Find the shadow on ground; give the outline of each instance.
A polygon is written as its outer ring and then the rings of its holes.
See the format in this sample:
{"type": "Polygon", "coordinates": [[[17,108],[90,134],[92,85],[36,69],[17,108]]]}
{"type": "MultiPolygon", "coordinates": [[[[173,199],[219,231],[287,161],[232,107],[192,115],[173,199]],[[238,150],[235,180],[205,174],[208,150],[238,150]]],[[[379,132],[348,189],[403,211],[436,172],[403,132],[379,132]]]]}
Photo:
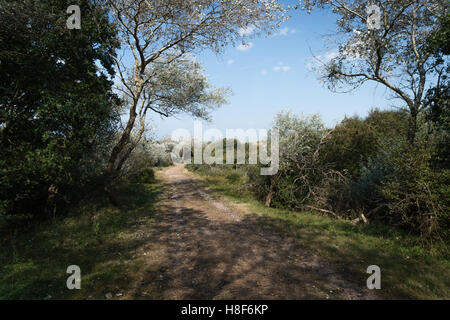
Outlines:
{"type": "Polygon", "coordinates": [[[362,299],[375,297],[366,289],[365,282],[357,283],[351,282],[316,256],[306,251],[296,241],[280,235],[259,221],[260,217],[252,214],[242,215],[237,218],[227,210],[218,209],[214,200],[205,200],[204,192],[190,179],[176,172],[168,171],[167,201],[157,210],[156,222],[144,251],[148,253],[147,268],[133,294],[132,298],[169,299],[362,299]],[[156,296],[150,293],[159,292],[156,296]]]}

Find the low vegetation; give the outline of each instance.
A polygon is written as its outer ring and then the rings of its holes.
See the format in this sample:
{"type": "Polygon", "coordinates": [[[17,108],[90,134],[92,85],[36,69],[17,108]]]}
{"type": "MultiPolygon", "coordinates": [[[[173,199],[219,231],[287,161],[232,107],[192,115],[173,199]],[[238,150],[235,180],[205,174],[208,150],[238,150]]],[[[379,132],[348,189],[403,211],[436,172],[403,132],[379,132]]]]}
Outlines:
{"type": "Polygon", "coordinates": [[[249,177],[244,170],[224,167],[199,167],[187,166],[198,177],[204,186],[216,195],[231,201],[245,212],[257,214],[260,222],[270,226],[279,233],[298,240],[305,249],[327,259],[333,267],[345,273],[357,281],[365,282],[364,274],[360,270],[366,270],[368,266],[374,264],[380,266],[382,273],[382,290],[379,291],[380,297],[392,299],[444,299],[450,297],[450,257],[447,246],[441,242],[431,245],[418,236],[397,228],[393,228],[377,221],[367,224],[354,224],[350,221],[338,220],[323,213],[308,211],[295,211],[287,209],[271,208],[256,200],[251,190],[246,186],[249,182],[249,177]]]}
{"type": "MultiPolygon", "coordinates": [[[[114,297],[125,293],[132,294],[133,288],[142,272],[143,260],[142,248],[149,242],[148,233],[152,228],[155,212],[154,207],[163,188],[159,183],[151,184],[124,184],[115,191],[120,195],[120,200],[128,205],[118,208],[110,205],[103,196],[98,195],[85,200],[72,210],[69,215],[19,229],[0,228],[0,299],[105,299],[108,292],[114,297]],[[67,275],[66,270],[69,265],[80,265],[82,274],[82,290],[68,290],[66,286],[67,275]]],[[[158,293],[148,292],[153,298],[158,293]]],[[[131,295],[125,298],[137,298],[131,295]]]]}
{"type": "Polygon", "coordinates": [[[247,179],[243,183],[248,191],[267,206],[300,211],[311,210],[340,219],[358,221],[367,223],[376,221],[392,228],[399,228],[413,233],[430,242],[440,241],[448,244],[450,225],[450,171],[446,164],[439,160],[445,156],[440,145],[440,137],[447,134],[448,129],[436,129],[433,122],[423,118],[415,143],[411,145],[407,137],[407,114],[401,111],[384,111],[374,110],[364,119],[357,117],[347,118],[333,128],[327,129],[318,116],[298,116],[288,112],[282,112],[276,116],[273,127],[280,132],[280,156],[278,172],[272,176],[260,176],[260,165],[190,165],[191,169],[204,171],[214,175],[224,171],[228,182],[233,183],[238,178],[236,174],[243,174],[247,179]]]}

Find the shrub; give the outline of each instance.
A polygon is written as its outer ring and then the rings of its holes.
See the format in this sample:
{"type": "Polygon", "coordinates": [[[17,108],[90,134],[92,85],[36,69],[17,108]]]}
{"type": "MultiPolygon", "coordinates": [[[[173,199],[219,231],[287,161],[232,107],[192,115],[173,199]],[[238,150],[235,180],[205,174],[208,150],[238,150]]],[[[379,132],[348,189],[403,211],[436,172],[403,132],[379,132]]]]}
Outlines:
{"type": "Polygon", "coordinates": [[[387,152],[381,151],[376,156],[369,158],[365,164],[361,164],[360,175],[352,184],[352,196],[358,209],[362,209],[366,211],[374,208],[385,200],[381,191],[381,187],[386,180],[387,175],[393,170],[387,160],[387,152]]]}
{"type": "Polygon", "coordinates": [[[320,160],[326,165],[340,172],[349,178],[353,180],[357,179],[361,173],[361,169],[368,164],[369,159],[374,157],[379,153],[381,145],[388,140],[397,137],[405,137],[407,130],[407,114],[402,111],[388,111],[372,110],[366,118],[362,119],[358,117],[346,118],[339,124],[335,127],[321,149],[320,160]]]}
{"type": "Polygon", "coordinates": [[[376,136],[373,130],[367,122],[357,117],[345,119],[333,129],[330,135],[326,140],[321,150],[320,159],[322,163],[344,174],[348,177],[352,179],[358,176],[360,171],[361,163],[365,163],[369,157],[375,154],[377,150],[377,141],[376,136]]]}
{"type": "Polygon", "coordinates": [[[146,170],[142,170],[137,173],[133,174],[130,178],[130,181],[134,183],[149,183],[147,184],[155,183],[155,177],[154,170],[152,169],[144,169],[146,170]]]}
{"type": "Polygon", "coordinates": [[[436,147],[433,141],[419,136],[417,143],[413,146],[404,141],[389,146],[387,160],[392,170],[387,176],[381,190],[383,195],[389,204],[390,214],[400,221],[400,225],[421,233],[426,238],[448,238],[448,232],[450,225],[450,170],[445,168],[437,168],[432,166],[432,158],[436,147]]]}

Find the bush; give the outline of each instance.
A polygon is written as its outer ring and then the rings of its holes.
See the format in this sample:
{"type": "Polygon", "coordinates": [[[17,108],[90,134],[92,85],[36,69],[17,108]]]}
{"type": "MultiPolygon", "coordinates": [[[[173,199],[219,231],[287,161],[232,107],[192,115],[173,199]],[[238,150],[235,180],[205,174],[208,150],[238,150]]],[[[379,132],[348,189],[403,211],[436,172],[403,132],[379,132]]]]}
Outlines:
{"type": "Polygon", "coordinates": [[[395,137],[402,137],[406,135],[407,129],[407,114],[402,111],[388,111],[372,110],[366,118],[362,119],[358,117],[347,118],[335,127],[321,149],[320,158],[323,163],[340,172],[349,178],[353,180],[357,179],[361,172],[361,169],[368,164],[369,159],[374,157],[379,153],[381,145],[386,141],[395,137]]]}
{"type": "Polygon", "coordinates": [[[366,164],[361,164],[360,174],[352,184],[352,198],[354,199],[356,207],[365,211],[367,211],[376,207],[385,201],[381,189],[382,186],[385,182],[388,174],[392,172],[391,166],[387,160],[387,152],[382,151],[372,158],[368,159],[366,164]]]}
{"type": "Polygon", "coordinates": [[[345,119],[335,127],[321,149],[320,157],[320,161],[330,167],[342,173],[351,179],[356,178],[359,174],[360,168],[360,164],[366,162],[368,158],[376,153],[377,149],[377,141],[375,133],[369,124],[365,121],[357,117],[345,119]]]}
{"type": "Polygon", "coordinates": [[[134,174],[130,177],[130,181],[134,183],[149,183],[147,184],[155,183],[155,177],[154,170],[150,169],[146,169],[134,174]]]}
{"type": "Polygon", "coordinates": [[[424,238],[448,238],[450,215],[450,169],[435,167],[432,160],[436,150],[436,145],[430,136],[418,134],[417,144],[412,145],[403,137],[399,137],[388,140],[384,143],[379,153],[361,168],[361,174],[352,187],[352,198],[356,200],[358,208],[366,212],[383,205],[383,210],[379,210],[376,216],[369,217],[384,220],[386,224],[402,227],[414,232],[422,234],[424,238]]]}
{"type": "Polygon", "coordinates": [[[448,231],[450,227],[450,170],[445,168],[437,168],[432,166],[432,157],[436,148],[435,144],[431,141],[419,136],[417,144],[412,147],[406,140],[396,144],[391,144],[388,150],[387,161],[392,169],[386,177],[381,189],[383,195],[389,204],[389,212],[396,220],[400,220],[400,225],[420,233],[427,238],[448,238],[448,231]]]}

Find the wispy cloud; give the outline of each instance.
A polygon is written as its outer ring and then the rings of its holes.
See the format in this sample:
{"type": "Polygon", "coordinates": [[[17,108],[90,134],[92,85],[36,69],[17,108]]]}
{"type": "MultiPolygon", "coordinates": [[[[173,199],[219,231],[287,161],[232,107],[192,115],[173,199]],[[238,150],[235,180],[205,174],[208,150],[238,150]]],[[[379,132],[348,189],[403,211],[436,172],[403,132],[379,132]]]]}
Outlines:
{"type": "Polygon", "coordinates": [[[282,71],[286,72],[290,71],[291,67],[289,66],[277,66],[272,69],[275,71],[282,71]]]}
{"type": "Polygon", "coordinates": [[[276,72],[280,71],[287,72],[291,70],[291,67],[286,65],[285,66],[283,62],[280,62],[277,66],[273,67],[273,70],[276,72]]]}
{"type": "Polygon", "coordinates": [[[327,51],[324,57],[325,61],[329,62],[330,61],[338,56],[338,52],[336,51],[329,51],[328,53],[327,51]]]}
{"type": "Polygon", "coordinates": [[[253,34],[255,30],[255,26],[251,25],[243,28],[240,28],[238,32],[241,37],[245,36],[249,36],[253,34]]]}
{"type": "Polygon", "coordinates": [[[281,29],[280,28],[279,32],[274,35],[277,36],[286,36],[290,34],[294,34],[298,31],[295,29],[290,29],[289,27],[285,27],[281,29]]]}
{"type": "Polygon", "coordinates": [[[318,55],[313,57],[309,59],[306,65],[307,70],[310,71],[316,71],[321,65],[329,63],[332,60],[337,57],[339,53],[338,52],[337,50],[327,51],[324,55],[318,55]]]}
{"type": "Polygon", "coordinates": [[[237,48],[237,50],[242,51],[247,51],[254,47],[254,44],[251,42],[247,42],[249,43],[244,43],[240,44],[237,48]]]}
{"type": "Polygon", "coordinates": [[[260,70],[262,71],[260,72],[262,76],[266,76],[268,74],[267,70],[263,69],[264,70],[260,70]]]}

